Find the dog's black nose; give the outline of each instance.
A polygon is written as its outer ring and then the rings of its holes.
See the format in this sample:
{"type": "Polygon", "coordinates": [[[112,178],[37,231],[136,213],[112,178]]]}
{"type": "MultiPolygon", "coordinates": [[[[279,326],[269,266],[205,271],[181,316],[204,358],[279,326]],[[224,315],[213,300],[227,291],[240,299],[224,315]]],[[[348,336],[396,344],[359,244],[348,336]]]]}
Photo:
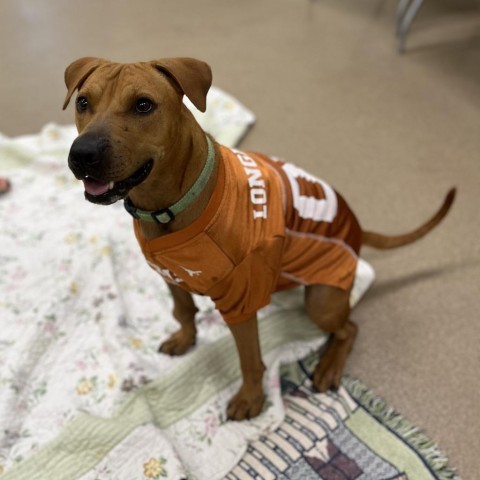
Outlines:
{"type": "Polygon", "coordinates": [[[69,155],[69,164],[71,168],[86,168],[94,166],[100,163],[105,152],[109,145],[108,139],[102,136],[99,136],[95,134],[88,133],[79,136],[74,141],[71,147],[69,155]]]}

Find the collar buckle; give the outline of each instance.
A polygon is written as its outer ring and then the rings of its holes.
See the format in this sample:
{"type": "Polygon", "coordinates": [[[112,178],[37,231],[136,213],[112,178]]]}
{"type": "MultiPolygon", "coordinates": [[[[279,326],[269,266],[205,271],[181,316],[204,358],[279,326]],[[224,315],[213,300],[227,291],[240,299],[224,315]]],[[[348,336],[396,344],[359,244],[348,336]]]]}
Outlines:
{"type": "Polygon", "coordinates": [[[169,208],[165,208],[151,213],[151,216],[155,223],[162,224],[160,225],[166,224],[174,220],[175,219],[175,215],[174,214],[169,208]]]}

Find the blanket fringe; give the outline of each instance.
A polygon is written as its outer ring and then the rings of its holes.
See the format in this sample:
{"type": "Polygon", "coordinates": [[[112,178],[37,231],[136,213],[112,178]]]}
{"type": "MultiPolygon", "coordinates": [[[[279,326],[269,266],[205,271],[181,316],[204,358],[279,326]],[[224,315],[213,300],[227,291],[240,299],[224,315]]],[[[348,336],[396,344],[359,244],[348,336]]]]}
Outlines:
{"type": "Polygon", "coordinates": [[[402,438],[410,446],[421,454],[439,480],[462,480],[457,474],[455,469],[449,466],[447,457],[443,454],[435,443],[424,433],[392,408],[388,406],[384,400],[378,396],[359,380],[346,375],[342,378],[342,384],[355,399],[376,418],[402,438]]]}

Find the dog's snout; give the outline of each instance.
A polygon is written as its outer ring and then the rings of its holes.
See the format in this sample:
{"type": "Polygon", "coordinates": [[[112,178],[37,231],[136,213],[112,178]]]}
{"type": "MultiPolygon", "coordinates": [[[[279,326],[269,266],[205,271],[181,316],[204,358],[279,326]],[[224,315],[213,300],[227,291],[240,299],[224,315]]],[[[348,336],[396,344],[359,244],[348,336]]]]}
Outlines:
{"type": "Polygon", "coordinates": [[[107,138],[101,136],[88,134],[84,134],[76,138],[71,147],[69,155],[69,161],[70,165],[79,168],[83,167],[85,168],[95,166],[100,163],[109,145],[109,142],[107,138]]]}

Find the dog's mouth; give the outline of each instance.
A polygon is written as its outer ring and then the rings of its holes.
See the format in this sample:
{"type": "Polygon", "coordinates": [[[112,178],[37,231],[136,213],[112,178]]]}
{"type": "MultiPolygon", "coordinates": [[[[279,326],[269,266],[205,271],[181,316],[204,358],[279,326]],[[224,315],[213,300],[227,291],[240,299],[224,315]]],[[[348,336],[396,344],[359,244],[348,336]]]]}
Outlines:
{"type": "Polygon", "coordinates": [[[92,203],[107,205],[111,204],[125,197],[131,189],[145,181],[151,172],[153,167],[153,161],[151,158],[126,179],[119,181],[111,181],[107,182],[96,179],[94,176],[87,175],[82,179],[84,184],[85,192],[85,198],[92,203]]]}

